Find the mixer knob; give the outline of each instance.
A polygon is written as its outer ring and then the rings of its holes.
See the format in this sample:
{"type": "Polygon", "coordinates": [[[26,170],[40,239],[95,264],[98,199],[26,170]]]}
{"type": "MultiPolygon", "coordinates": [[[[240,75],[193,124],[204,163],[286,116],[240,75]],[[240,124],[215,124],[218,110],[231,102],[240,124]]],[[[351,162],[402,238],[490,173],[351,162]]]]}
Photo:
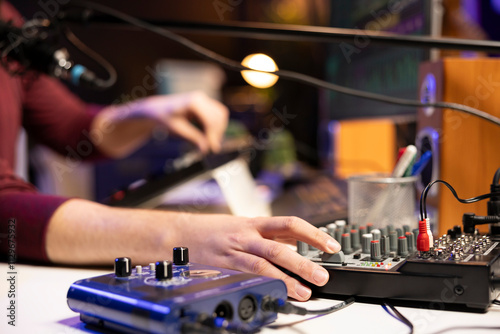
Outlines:
{"type": "Polygon", "coordinates": [[[344,233],[343,235],[342,233],[341,244],[341,249],[343,250],[344,254],[351,254],[353,251],[351,244],[351,238],[349,233],[344,233]]]}
{"type": "Polygon", "coordinates": [[[408,254],[408,244],[406,238],[407,237],[402,236],[398,238],[398,255],[402,257],[406,257],[408,254]]]}
{"type": "Polygon", "coordinates": [[[368,223],[366,224],[367,232],[370,233],[371,233],[371,232],[374,228],[373,223],[368,223]]]}
{"type": "Polygon", "coordinates": [[[373,237],[371,233],[367,233],[362,236],[362,253],[366,253],[369,254],[370,252],[370,245],[373,237]]]}
{"type": "Polygon", "coordinates": [[[155,276],[157,280],[161,280],[170,279],[173,277],[172,262],[170,261],[160,261],[156,262],[156,271],[155,276]]]}
{"type": "Polygon", "coordinates": [[[175,247],[173,250],[173,261],[175,265],[187,265],[189,262],[189,255],[188,248],[186,247],[175,247]]]}
{"type": "Polygon", "coordinates": [[[405,237],[406,235],[407,241],[408,251],[409,253],[413,253],[415,250],[414,244],[415,244],[414,240],[414,236],[412,232],[406,232],[405,237]]]}
{"type": "Polygon", "coordinates": [[[131,259],[127,257],[124,257],[120,258],[116,258],[115,260],[114,267],[115,275],[118,277],[126,277],[131,275],[131,259]]]}
{"type": "Polygon", "coordinates": [[[390,224],[387,225],[387,230],[388,234],[393,231],[394,231],[394,225],[390,224]]]}
{"type": "Polygon", "coordinates": [[[309,253],[309,248],[307,243],[301,241],[297,241],[297,251],[300,255],[305,256],[309,253]]]}
{"type": "Polygon", "coordinates": [[[367,233],[367,231],[366,226],[359,226],[358,230],[359,232],[360,239],[362,239],[362,236],[367,233]]]}
{"type": "Polygon", "coordinates": [[[350,233],[351,237],[351,245],[354,251],[361,248],[360,238],[359,233],[357,229],[351,229],[350,233]]]}
{"type": "Polygon", "coordinates": [[[337,228],[337,225],[335,223],[331,223],[327,225],[326,226],[328,233],[331,237],[335,237],[335,232],[337,228]]]}
{"type": "Polygon", "coordinates": [[[370,250],[370,257],[372,261],[381,261],[382,258],[381,253],[381,249],[379,240],[373,240],[371,241],[370,250]]]}
{"type": "Polygon", "coordinates": [[[451,239],[455,239],[456,237],[456,232],[452,229],[448,229],[447,234],[451,239]]]}
{"type": "Polygon", "coordinates": [[[334,222],[337,227],[335,231],[335,236],[333,237],[337,240],[341,240],[342,236],[343,233],[344,235],[344,231],[346,226],[346,221],[344,220],[337,220],[334,222]]]}
{"type": "Polygon", "coordinates": [[[390,252],[390,243],[389,238],[387,235],[383,235],[380,240],[381,251],[382,255],[387,256],[389,256],[390,252]]]}
{"type": "Polygon", "coordinates": [[[345,263],[345,256],[342,250],[338,252],[333,254],[325,253],[322,254],[321,258],[322,262],[328,263],[332,263],[341,264],[345,263]]]}
{"type": "Polygon", "coordinates": [[[339,240],[341,240],[342,236],[343,233],[344,235],[344,227],[342,226],[337,226],[337,230],[336,228],[334,235],[335,233],[334,239],[339,240]]]}
{"type": "Polygon", "coordinates": [[[389,233],[390,247],[390,251],[395,252],[397,251],[398,247],[398,241],[397,241],[398,236],[396,231],[392,231],[389,233]]]}
{"type": "Polygon", "coordinates": [[[344,229],[346,225],[346,221],[344,220],[337,220],[334,222],[338,228],[342,228],[344,229]]]}
{"type": "Polygon", "coordinates": [[[397,236],[398,238],[404,235],[403,232],[404,231],[400,228],[396,228],[395,230],[397,234],[397,236]]]}
{"type": "Polygon", "coordinates": [[[403,232],[405,236],[407,232],[410,232],[410,226],[405,224],[404,226],[403,224],[403,232]]]}
{"type": "Polygon", "coordinates": [[[374,229],[371,231],[372,237],[373,235],[373,240],[380,240],[381,235],[381,231],[378,229],[374,229]]]}

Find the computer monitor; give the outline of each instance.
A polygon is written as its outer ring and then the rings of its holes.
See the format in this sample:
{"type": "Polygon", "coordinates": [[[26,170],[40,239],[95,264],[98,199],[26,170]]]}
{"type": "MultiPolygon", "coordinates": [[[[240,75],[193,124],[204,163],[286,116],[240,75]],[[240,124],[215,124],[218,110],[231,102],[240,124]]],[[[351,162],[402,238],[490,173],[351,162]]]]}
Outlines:
{"type": "MultiPolygon", "coordinates": [[[[376,30],[406,35],[423,35],[430,36],[438,34],[440,30],[440,4],[436,1],[402,1],[386,0],[376,1],[355,0],[351,1],[335,1],[331,3],[331,27],[359,29],[359,36],[353,39],[352,43],[340,43],[330,44],[328,48],[328,54],[325,66],[328,80],[335,83],[357,89],[401,98],[418,99],[418,71],[420,63],[430,59],[432,51],[428,49],[381,46],[364,35],[363,30],[376,30]]],[[[345,95],[340,93],[330,92],[327,96],[327,106],[326,117],[331,120],[403,115],[416,116],[416,107],[403,107],[345,95]]]]}

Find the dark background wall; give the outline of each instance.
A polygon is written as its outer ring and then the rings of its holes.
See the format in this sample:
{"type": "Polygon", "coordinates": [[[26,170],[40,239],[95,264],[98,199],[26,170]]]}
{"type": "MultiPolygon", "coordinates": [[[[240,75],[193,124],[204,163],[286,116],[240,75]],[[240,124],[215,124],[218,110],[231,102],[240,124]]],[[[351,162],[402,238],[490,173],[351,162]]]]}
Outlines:
{"type": "MultiPolygon", "coordinates": [[[[70,87],[86,101],[98,103],[111,103],[124,100],[128,97],[139,97],[145,90],[133,89],[149,75],[156,62],[163,58],[190,59],[201,59],[197,55],[162,37],[123,25],[111,25],[95,24],[84,26],[71,24],[73,32],[91,48],[108,60],[118,71],[118,82],[110,89],[100,92],[70,87]]],[[[187,0],[181,1],[150,0],[146,1],[126,0],[102,0],[97,2],[143,19],[227,23],[231,21],[254,21],[278,23],[325,24],[328,11],[323,8],[324,4],[301,1],[232,1],[226,0],[204,1],[187,0]]],[[[280,68],[298,71],[319,77],[323,76],[324,45],[313,43],[284,42],[220,36],[201,33],[183,33],[184,36],[212,50],[232,59],[240,60],[249,53],[262,52],[272,55],[280,68]]],[[[281,111],[285,106],[288,112],[298,115],[288,126],[297,143],[299,158],[313,165],[318,165],[317,148],[318,100],[319,90],[280,79],[273,89],[274,107],[281,111]]],[[[41,15],[56,13],[59,0],[45,1],[16,0],[14,4],[27,19],[41,15]]],[[[68,46],[73,59],[94,70],[98,75],[106,76],[104,72],[78,51],[68,46]]],[[[238,72],[226,71],[227,80],[224,89],[229,90],[233,87],[242,87],[245,83],[238,72]]],[[[147,91],[148,96],[157,92],[147,91]]]]}

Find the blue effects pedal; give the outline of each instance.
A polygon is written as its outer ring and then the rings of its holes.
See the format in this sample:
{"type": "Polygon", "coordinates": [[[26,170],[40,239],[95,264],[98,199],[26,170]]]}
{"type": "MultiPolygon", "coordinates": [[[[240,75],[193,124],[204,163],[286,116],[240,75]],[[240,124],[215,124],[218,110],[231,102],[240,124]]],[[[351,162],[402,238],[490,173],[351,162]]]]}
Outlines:
{"type": "Polygon", "coordinates": [[[141,332],[152,333],[187,333],[191,332],[222,329],[231,332],[252,332],[275,320],[277,316],[276,312],[263,310],[261,306],[266,299],[272,298],[287,299],[286,285],[280,280],[243,272],[190,263],[188,261],[187,248],[177,246],[174,250],[174,261],[160,261],[144,267],[140,266],[132,268],[130,258],[119,258],[115,260],[115,272],[111,274],[80,280],[72,284],[67,295],[68,306],[74,311],[80,313],[81,320],[87,324],[101,328],[133,333],[141,332]]]}

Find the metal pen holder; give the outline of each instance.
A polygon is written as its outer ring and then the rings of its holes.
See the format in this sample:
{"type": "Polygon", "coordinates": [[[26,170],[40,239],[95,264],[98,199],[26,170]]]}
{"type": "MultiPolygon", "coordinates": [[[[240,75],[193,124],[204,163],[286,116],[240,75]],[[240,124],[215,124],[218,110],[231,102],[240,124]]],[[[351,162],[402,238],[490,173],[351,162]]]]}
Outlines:
{"type": "Polygon", "coordinates": [[[368,223],[372,223],[375,228],[384,227],[391,224],[395,227],[400,227],[404,225],[409,225],[412,229],[418,227],[418,218],[415,211],[416,193],[415,185],[418,177],[407,177],[395,178],[382,174],[370,174],[368,175],[361,175],[348,178],[348,218],[350,224],[366,225],[368,223]]]}

